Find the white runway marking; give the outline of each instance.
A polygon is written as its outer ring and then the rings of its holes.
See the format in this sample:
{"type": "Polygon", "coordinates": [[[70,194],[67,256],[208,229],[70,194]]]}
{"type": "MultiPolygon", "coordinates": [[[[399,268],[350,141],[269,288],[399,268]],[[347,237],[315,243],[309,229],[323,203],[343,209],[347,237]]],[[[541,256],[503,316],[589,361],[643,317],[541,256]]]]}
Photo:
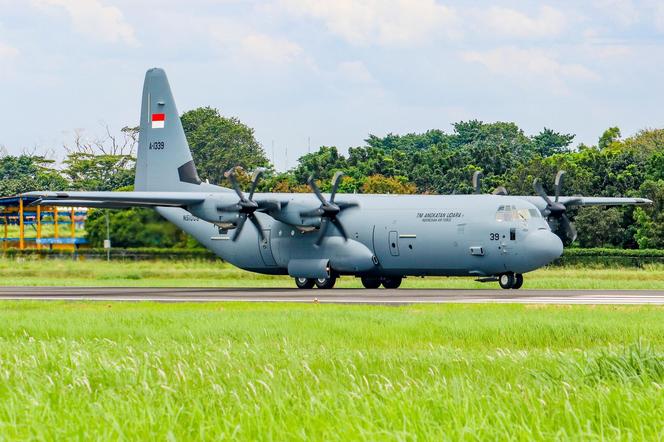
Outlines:
{"type": "Polygon", "coordinates": [[[98,301],[108,302],[119,301],[194,302],[271,302],[330,303],[398,305],[403,304],[436,303],[508,303],[531,304],[571,304],[664,305],[664,290],[480,290],[424,289],[374,290],[356,289],[311,290],[254,288],[246,289],[186,288],[179,288],[65,287],[0,287],[0,300],[98,301]]]}

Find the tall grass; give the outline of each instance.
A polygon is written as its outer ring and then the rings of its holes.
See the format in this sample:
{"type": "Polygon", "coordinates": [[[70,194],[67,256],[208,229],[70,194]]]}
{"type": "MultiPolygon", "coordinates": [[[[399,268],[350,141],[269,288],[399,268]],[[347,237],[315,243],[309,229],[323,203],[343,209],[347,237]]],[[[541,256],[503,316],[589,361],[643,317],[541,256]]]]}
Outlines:
{"type": "MultiPolygon", "coordinates": [[[[11,286],[17,285],[36,286],[44,285],[59,286],[144,286],[167,287],[176,286],[199,287],[295,287],[292,279],[286,276],[271,276],[246,272],[226,263],[210,261],[113,261],[109,262],[97,260],[78,261],[59,259],[42,259],[28,258],[0,259],[0,285],[11,286]]],[[[664,265],[652,264],[639,268],[548,267],[525,275],[524,289],[664,289],[664,265]]],[[[404,281],[403,288],[497,288],[497,283],[481,284],[472,278],[409,278],[404,281]]],[[[338,283],[340,287],[361,287],[360,282],[354,277],[344,277],[338,283]]]]}
{"type": "Polygon", "coordinates": [[[664,309],[656,307],[554,307],[506,305],[457,305],[392,307],[259,304],[180,304],[22,303],[4,302],[0,313],[0,434],[8,439],[331,440],[365,439],[374,440],[632,439],[657,440],[664,436],[664,309]]]}

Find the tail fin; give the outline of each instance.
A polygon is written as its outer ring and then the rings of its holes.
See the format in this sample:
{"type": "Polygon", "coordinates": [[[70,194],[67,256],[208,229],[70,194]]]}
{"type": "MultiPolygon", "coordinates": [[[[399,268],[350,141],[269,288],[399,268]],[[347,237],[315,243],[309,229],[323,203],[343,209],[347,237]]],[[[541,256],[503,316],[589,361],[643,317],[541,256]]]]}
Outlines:
{"type": "Polygon", "coordinates": [[[166,74],[163,69],[153,68],[146,72],[143,91],[135,181],[135,191],[202,191],[201,182],[192,158],[166,74]]]}

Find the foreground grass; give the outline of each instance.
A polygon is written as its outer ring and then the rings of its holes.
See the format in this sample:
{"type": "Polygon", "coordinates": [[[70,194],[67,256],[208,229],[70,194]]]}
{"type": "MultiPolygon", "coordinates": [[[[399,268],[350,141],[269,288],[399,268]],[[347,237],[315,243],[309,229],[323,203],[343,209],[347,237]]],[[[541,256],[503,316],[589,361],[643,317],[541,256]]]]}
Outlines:
{"type": "Polygon", "coordinates": [[[437,305],[400,307],[258,304],[45,303],[2,302],[0,318],[0,435],[7,440],[43,439],[238,440],[372,440],[621,439],[662,440],[664,434],[664,309],[656,307],[533,307],[513,305],[437,305]]]}
{"type": "MultiPolygon", "coordinates": [[[[292,279],[285,276],[269,276],[250,273],[221,262],[197,261],[105,261],[93,260],[85,261],[34,259],[0,259],[0,285],[11,286],[121,286],[184,287],[295,287],[292,279]]],[[[524,289],[664,289],[664,265],[649,265],[642,269],[628,268],[549,267],[525,275],[524,289]]],[[[404,281],[403,288],[497,288],[497,283],[484,284],[475,282],[472,278],[409,278],[404,281]]],[[[338,287],[361,287],[359,280],[350,276],[339,280],[338,287]]]]}

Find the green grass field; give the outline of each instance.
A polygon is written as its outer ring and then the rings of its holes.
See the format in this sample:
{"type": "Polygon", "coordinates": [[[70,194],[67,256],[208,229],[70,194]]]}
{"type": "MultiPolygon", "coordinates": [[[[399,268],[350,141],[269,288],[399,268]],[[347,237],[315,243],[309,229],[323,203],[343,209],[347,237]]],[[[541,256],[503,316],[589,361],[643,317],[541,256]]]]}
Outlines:
{"type": "MultiPolygon", "coordinates": [[[[80,261],[57,259],[19,259],[0,259],[0,285],[11,286],[107,286],[202,287],[294,287],[293,279],[283,276],[266,276],[247,272],[221,262],[199,261],[113,261],[109,262],[96,260],[80,261]]],[[[550,267],[525,275],[524,289],[664,289],[664,265],[649,265],[644,268],[568,267],[550,267]]],[[[475,282],[472,278],[407,278],[402,287],[409,288],[497,288],[497,283],[484,284],[475,282]]],[[[350,277],[340,279],[338,287],[361,287],[359,280],[350,277]]]]}
{"type": "Polygon", "coordinates": [[[509,305],[421,305],[404,307],[260,304],[202,304],[1,302],[0,317],[0,438],[7,440],[124,440],[530,440],[573,439],[596,440],[660,440],[664,439],[664,311],[661,307],[564,307],[509,305]]]}

